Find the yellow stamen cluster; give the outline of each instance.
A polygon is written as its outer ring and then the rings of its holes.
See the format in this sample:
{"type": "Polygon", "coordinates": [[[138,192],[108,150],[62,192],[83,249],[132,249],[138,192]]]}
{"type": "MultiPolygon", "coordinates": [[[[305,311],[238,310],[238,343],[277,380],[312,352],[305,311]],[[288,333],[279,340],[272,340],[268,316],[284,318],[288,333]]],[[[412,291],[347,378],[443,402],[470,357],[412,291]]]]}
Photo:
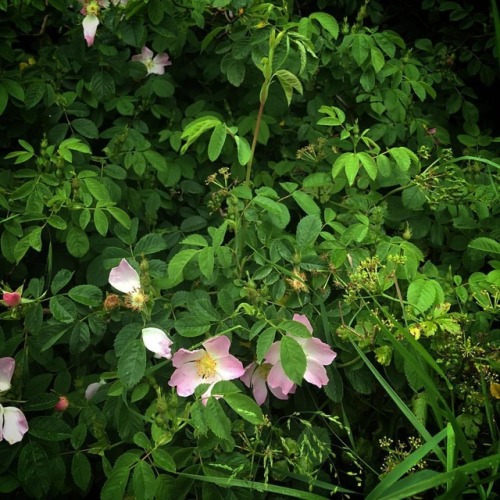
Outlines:
{"type": "Polygon", "coordinates": [[[198,375],[203,378],[211,378],[216,375],[217,361],[213,358],[207,353],[205,353],[202,358],[201,358],[194,363],[196,363],[198,375]]]}
{"type": "Polygon", "coordinates": [[[140,290],[135,290],[126,295],[125,302],[126,307],[135,311],[141,311],[144,307],[149,298],[143,291],[139,289],[140,290]]]}

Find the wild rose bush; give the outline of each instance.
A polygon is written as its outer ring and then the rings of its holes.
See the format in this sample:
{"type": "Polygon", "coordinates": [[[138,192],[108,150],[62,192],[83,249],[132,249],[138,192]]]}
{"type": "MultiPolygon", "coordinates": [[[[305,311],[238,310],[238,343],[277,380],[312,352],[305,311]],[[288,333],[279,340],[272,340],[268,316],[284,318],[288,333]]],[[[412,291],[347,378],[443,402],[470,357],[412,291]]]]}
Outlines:
{"type": "Polygon", "coordinates": [[[492,103],[497,75],[498,15],[493,7],[442,1],[411,4],[367,2],[264,3],[251,1],[83,0],[0,0],[0,221],[0,494],[41,498],[99,496],[103,498],[319,498],[361,495],[367,498],[406,498],[426,492],[455,498],[464,490],[478,498],[494,497],[498,465],[499,327],[498,126],[492,103]]]}

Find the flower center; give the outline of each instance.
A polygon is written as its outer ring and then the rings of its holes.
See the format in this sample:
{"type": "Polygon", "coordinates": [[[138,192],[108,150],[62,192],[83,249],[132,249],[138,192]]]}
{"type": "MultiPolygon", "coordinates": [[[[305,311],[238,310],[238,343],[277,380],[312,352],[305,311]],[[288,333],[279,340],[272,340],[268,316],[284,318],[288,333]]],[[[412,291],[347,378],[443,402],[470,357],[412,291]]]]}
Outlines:
{"type": "Polygon", "coordinates": [[[260,377],[267,382],[267,378],[272,367],[273,366],[269,363],[263,363],[255,370],[259,377],[260,377]]]}
{"type": "Polygon", "coordinates": [[[97,2],[91,1],[91,2],[87,4],[84,8],[85,12],[85,15],[96,16],[98,16],[100,12],[100,8],[97,2]]]}
{"type": "Polygon", "coordinates": [[[144,61],[144,63],[148,71],[152,71],[154,68],[155,64],[152,59],[147,59],[149,60],[144,61]]]}
{"type": "Polygon", "coordinates": [[[211,357],[208,353],[205,353],[201,359],[195,361],[197,368],[198,375],[203,378],[211,378],[216,375],[217,361],[211,357]]]}
{"type": "Polygon", "coordinates": [[[125,301],[125,306],[135,311],[140,311],[144,308],[145,304],[148,300],[148,296],[146,295],[140,290],[135,290],[127,294],[125,301]]]}

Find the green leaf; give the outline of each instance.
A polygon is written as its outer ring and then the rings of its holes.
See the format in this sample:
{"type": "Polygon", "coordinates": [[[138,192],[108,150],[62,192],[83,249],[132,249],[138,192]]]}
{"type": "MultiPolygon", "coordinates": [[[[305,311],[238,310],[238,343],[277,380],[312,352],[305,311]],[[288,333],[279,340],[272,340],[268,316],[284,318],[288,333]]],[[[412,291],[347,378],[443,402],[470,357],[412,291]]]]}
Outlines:
{"type": "Polygon", "coordinates": [[[169,472],[176,472],[176,465],[174,460],[168,452],[161,448],[152,451],[152,457],[155,465],[169,472]]]}
{"type": "Polygon", "coordinates": [[[73,455],[71,467],[71,471],[73,479],[76,485],[80,490],[85,491],[90,484],[91,476],[91,468],[90,463],[87,457],[82,453],[77,453],[73,455]]]}
{"type": "Polygon", "coordinates": [[[181,154],[185,153],[191,144],[205,132],[215,127],[222,122],[219,119],[212,116],[205,116],[194,120],[185,128],[181,135],[181,139],[185,139],[188,141],[181,147],[181,154]]]}
{"type": "Polygon", "coordinates": [[[131,469],[127,466],[125,466],[112,471],[112,473],[106,481],[102,489],[100,498],[103,500],[116,500],[124,498],[125,491],[128,481],[131,469]]]}
{"type": "Polygon", "coordinates": [[[27,109],[31,109],[39,103],[45,94],[46,90],[46,84],[42,81],[36,81],[29,85],[26,91],[25,99],[24,103],[27,109]]]}
{"type": "Polygon", "coordinates": [[[300,385],[302,381],[306,368],[307,364],[306,356],[302,348],[298,342],[289,336],[283,336],[280,345],[280,357],[282,366],[285,373],[293,382],[300,385]]]}
{"type": "Polygon", "coordinates": [[[71,438],[70,439],[72,447],[76,450],[80,449],[84,443],[87,435],[87,426],[83,423],[78,423],[72,430],[71,438]]]}
{"type": "Polygon", "coordinates": [[[68,251],[73,257],[80,258],[86,255],[89,249],[90,245],[88,238],[85,232],[81,229],[75,226],[71,226],[68,231],[66,239],[66,244],[68,251]]]}
{"type": "Polygon", "coordinates": [[[84,178],[83,181],[90,193],[96,200],[106,202],[111,201],[109,193],[106,187],[103,183],[101,179],[91,178],[84,178]]]}
{"type": "Polygon", "coordinates": [[[144,235],[139,241],[138,241],[134,248],[134,255],[139,256],[142,254],[148,255],[160,252],[168,248],[168,243],[162,235],[154,233],[144,235]]]}
{"type": "Polygon", "coordinates": [[[8,101],[8,93],[4,87],[0,85],[0,115],[2,115],[7,105],[8,101]]]}
{"type": "Polygon", "coordinates": [[[200,250],[194,249],[185,249],[176,254],[170,261],[168,265],[168,277],[167,282],[163,285],[167,288],[171,288],[175,286],[183,281],[183,273],[184,269],[189,262],[200,250]]]}
{"type": "Polygon", "coordinates": [[[46,497],[51,484],[52,474],[52,468],[44,448],[39,443],[27,441],[22,447],[19,455],[18,468],[18,476],[27,494],[33,497],[38,498],[46,497]]]}
{"type": "Polygon", "coordinates": [[[374,181],[377,177],[378,172],[377,167],[375,160],[372,156],[365,152],[357,153],[357,156],[363,166],[369,177],[374,181]]]}
{"type": "Polygon", "coordinates": [[[70,298],[79,303],[85,305],[92,307],[97,307],[101,305],[102,301],[102,294],[101,290],[97,287],[93,285],[78,285],[69,290],[68,294],[70,298]]]}
{"type": "Polygon", "coordinates": [[[436,298],[436,288],[430,280],[422,279],[418,279],[410,283],[407,293],[407,301],[420,312],[422,313],[428,310],[433,304],[436,298]]]}
{"type": "Polygon", "coordinates": [[[315,12],[310,15],[309,18],[317,21],[322,27],[324,29],[333,37],[331,38],[337,39],[339,34],[339,27],[337,22],[334,17],[329,14],[322,12],[315,12]]]}
{"type": "Polygon", "coordinates": [[[263,425],[265,421],[262,411],[255,401],[244,394],[237,393],[235,394],[229,394],[224,396],[224,399],[230,407],[244,419],[255,425],[263,425]]]}
{"type": "Polygon", "coordinates": [[[87,322],[77,322],[73,328],[70,339],[69,347],[72,354],[78,354],[83,352],[89,347],[90,343],[90,331],[87,322]]]}
{"type": "Polygon", "coordinates": [[[244,63],[239,60],[231,59],[227,62],[226,71],[226,75],[230,83],[235,87],[239,87],[244,80],[246,71],[246,67],[244,63]]]}
{"type": "Polygon", "coordinates": [[[214,247],[205,247],[199,252],[198,257],[198,262],[200,269],[201,273],[208,279],[212,277],[214,269],[214,247]]]}
{"type": "Polygon", "coordinates": [[[295,190],[297,191],[292,192],[292,196],[295,201],[303,211],[309,215],[318,215],[321,213],[321,209],[318,205],[310,195],[300,190],[295,190]]]}
{"type": "Polygon", "coordinates": [[[71,126],[73,127],[75,131],[81,135],[86,138],[93,139],[98,139],[99,133],[97,126],[90,120],[86,118],[76,118],[71,122],[71,126]]]}
{"type": "Polygon", "coordinates": [[[293,90],[296,90],[299,94],[303,95],[303,90],[302,85],[300,81],[294,74],[287,70],[279,70],[275,72],[275,75],[278,79],[282,87],[286,97],[289,106],[292,100],[293,90]]]}
{"type": "Polygon", "coordinates": [[[279,328],[280,330],[284,331],[289,334],[296,337],[307,338],[311,338],[311,333],[307,327],[302,322],[294,320],[285,320],[280,323],[279,328]]]}
{"type": "Polygon", "coordinates": [[[115,85],[113,77],[109,73],[99,70],[93,73],[91,80],[91,87],[93,94],[99,101],[103,101],[106,97],[110,96],[114,96],[115,92],[115,85]]]}
{"type": "Polygon", "coordinates": [[[382,68],[384,67],[385,63],[385,59],[383,54],[380,49],[376,47],[372,47],[370,50],[371,60],[372,66],[375,72],[375,73],[379,73],[382,68]]]}
{"type": "Polygon", "coordinates": [[[202,335],[210,330],[211,324],[207,319],[194,315],[190,315],[179,319],[174,322],[174,328],[177,332],[177,333],[183,337],[196,337],[202,335]]]}
{"type": "Polygon", "coordinates": [[[52,214],[47,219],[47,223],[51,226],[57,229],[64,230],[67,228],[67,223],[64,219],[59,216],[52,214]]]}
{"type": "Polygon", "coordinates": [[[251,152],[250,146],[246,139],[235,134],[234,138],[237,148],[238,162],[243,166],[247,164],[250,158],[251,152]]]}
{"type": "Polygon", "coordinates": [[[500,254],[500,243],[490,238],[484,237],[478,237],[473,240],[468,244],[468,248],[485,252],[492,254],[500,254]]]}
{"type": "Polygon", "coordinates": [[[94,224],[99,234],[103,235],[101,236],[106,236],[109,226],[109,222],[107,217],[105,213],[102,209],[98,208],[96,208],[94,212],[94,224]]]}
{"type": "Polygon", "coordinates": [[[118,374],[123,384],[126,388],[132,388],[139,382],[144,375],[146,366],[146,352],[142,340],[131,340],[124,351],[118,361],[118,374]]]}
{"type": "Polygon", "coordinates": [[[67,423],[55,416],[41,416],[32,418],[29,421],[29,432],[31,435],[46,441],[62,441],[71,438],[71,429],[67,423]]]}
{"type": "Polygon", "coordinates": [[[271,346],[274,341],[276,332],[276,328],[269,327],[258,335],[257,342],[256,354],[258,363],[261,363],[271,346]]]}
{"type": "Polygon", "coordinates": [[[407,171],[410,167],[412,161],[418,164],[418,157],[412,151],[407,148],[403,147],[396,147],[388,150],[389,154],[391,155],[397,164],[403,171],[407,171]]]}
{"type": "Polygon", "coordinates": [[[137,463],[134,469],[132,481],[133,487],[134,495],[137,500],[149,500],[154,498],[155,488],[156,488],[155,479],[155,475],[151,468],[151,466],[141,459],[137,463]]]}
{"type": "Polygon", "coordinates": [[[76,318],[76,308],[74,304],[71,300],[66,297],[57,295],[52,297],[49,302],[49,308],[54,318],[62,323],[69,323],[73,322],[76,318]]]}
{"type": "Polygon", "coordinates": [[[322,229],[322,225],[320,217],[316,215],[308,215],[300,220],[297,226],[296,235],[296,240],[298,249],[303,252],[308,249],[313,247],[314,244],[322,229]]]}
{"type": "Polygon", "coordinates": [[[209,397],[206,406],[206,411],[208,416],[207,421],[208,426],[213,433],[219,438],[227,441],[231,441],[231,422],[224,412],[218,400],[214,397],[209,397]]]}
{"type": "Polygon", "coordinates": [[[257,195],[253,200],[253,204],[254,203],[269,213],[272,223],[281,229],[283,229],[287,226],[290,221],[290,214],[287,208],[284,204],[277,202],[271,199],[266,196],[261,195],[257,195]]]}
{"type": "Polygon", "coordinates": [[[127,229],[130,229],[131,225],[131,220],[128,214],[123,210],[119,208],[115,207],[108,207],[107,210],[116,221],[120,224],[127,229]]]}
{"type": "Polygon", "coordinates": [[[208,148],[208,153],[209,159],[213,162],[217,160],[220,155],[226,139],[227,133],[227,129],[225,123],[219,123],[213,130],[209,143],[208,148]]]}

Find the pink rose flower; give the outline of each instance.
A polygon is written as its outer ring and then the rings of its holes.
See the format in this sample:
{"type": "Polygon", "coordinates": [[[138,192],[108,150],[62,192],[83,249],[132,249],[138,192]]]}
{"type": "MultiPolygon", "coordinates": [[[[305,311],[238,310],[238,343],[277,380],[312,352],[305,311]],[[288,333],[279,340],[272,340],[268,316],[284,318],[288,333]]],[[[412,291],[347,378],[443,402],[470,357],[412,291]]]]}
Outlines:
{"type": "MultiPolygon", "coordinates": [[[[270,363],[265,363],[258,365],[254,362],[253,362],[245,368],[245,373],[239,378],[247,387],[251,388],[255,400],[259,406],[263,404],[267,398],[268,392],[267,378],[272,367],[270,363]]],[[[283,393],[280,387],[269,387],[270,392],[278,399],[284,400],[288,399],[288,394],[283,393]]],[[[294,393],[296,387],[294,383],[293,386],[289,393],[290,394],[294,393]]]]}
{"type": "Polygon", "coordinates": [[[169,382],[170,387],[176,387],[178,395],[185,397],[192,395],[197,387],[202,384],[210,384],[208,390],[203,394],[202,399],[205,403],[210,394],[213,387],[219,381],[236,379],[242,376],[244,372],[243,364],[235,357],[229,354],[230,342],[229,338],[225,336],[219,336],[208,340],[202,343],[203,348],[191,351],[181,348],[174,355],[172,359],[173,366],[176,368],[169,382]]]}
{"type": "MultiPolygon", "coordinates": [[[[28,430],[28,423],[22,411],[14,407],[5,407],[0,404],[0,442],[4,439],[11,444],[21,441],[24,435],[28,430]]],[[[15,359],[8,357],[0,358],[0,391],[5,391],[10,389],[11,385],[11,380],[15,366],[15,359]]]]}
{"type": "MultiPolygon", "coordinates": [[[[308,382],[318,387],[322,387],[328,383],[328,375],[324,366],[331,364],[337,355],[327,344],[316,338],[312,337],[306,338],[289,335],[301,346],[305,354],[307,363],[304,375],[304,379],[308,382]]],[[[270,389],[280,389],[284,395],[289,395],[294,387],[294,383],[285,373],[282,366],[280,356],[280,342],[274,342],[264,358],[265,362],[270,363],[272,367],[269,372],[267,379],[267,383],[270,389]]],[[[305,315],[294,314],[293,320],[304,324],[311,333],[314,331],[308,319],[305,315]]]]}
{"type": "Polygon", "coordinates": [[[147,74],[154,74],[163,75],[165,71],[165,67],[172,64],[169,58],[168,54],[164,53],[157,54],[153,59],[153,52],[148,47],[144,46],[140,54],[132,57],[132,61],[137,61],[142,63],[146,66],[147,74]]]}

